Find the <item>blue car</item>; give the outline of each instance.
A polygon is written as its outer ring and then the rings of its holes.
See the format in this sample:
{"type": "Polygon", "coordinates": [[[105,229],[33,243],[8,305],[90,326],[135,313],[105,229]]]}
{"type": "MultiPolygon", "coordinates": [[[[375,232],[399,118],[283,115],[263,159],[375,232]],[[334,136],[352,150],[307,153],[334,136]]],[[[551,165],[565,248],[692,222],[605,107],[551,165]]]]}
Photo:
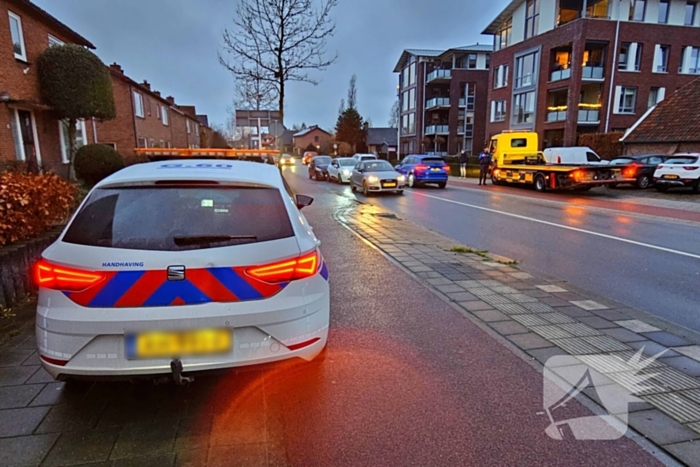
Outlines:
{"type": "Polygon", "coordinates": [[[408,186],[412,188],[427,184],[435,184],[440,188],[445,188],[447,184],[450,167],[440,156],[432,155],[408,155],[396,166],[396,170],[407,177],[408,186]]]}

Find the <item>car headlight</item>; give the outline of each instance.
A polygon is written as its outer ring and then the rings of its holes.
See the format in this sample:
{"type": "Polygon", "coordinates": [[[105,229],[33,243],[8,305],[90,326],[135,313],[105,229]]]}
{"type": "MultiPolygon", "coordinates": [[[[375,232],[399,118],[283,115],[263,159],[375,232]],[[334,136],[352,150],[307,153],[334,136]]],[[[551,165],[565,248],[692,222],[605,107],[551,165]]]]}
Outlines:
{"type": "Polygon", "coordinates": [[[345,169],[342,171],[343,175],[346,175],[347,176],[351,174],[351,172],[349,170],[345,169]]]}
{"type": "Polygon", "coordinates": [[[398,181],[404,181],[406,180],[405,176],[401,175],[398,176],[398,181]]]}
{"type": "Polygon", "coordinates": [[[376,176],[369,176],[367,179],[369,183],[377,183],[379,180],[380,179],[376,176]]]}

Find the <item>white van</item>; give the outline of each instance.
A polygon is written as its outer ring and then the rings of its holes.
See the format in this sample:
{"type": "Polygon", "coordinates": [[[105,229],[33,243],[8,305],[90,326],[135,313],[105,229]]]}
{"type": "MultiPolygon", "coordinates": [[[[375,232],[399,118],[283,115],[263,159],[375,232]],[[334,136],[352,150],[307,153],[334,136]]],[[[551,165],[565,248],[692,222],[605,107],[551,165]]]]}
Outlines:
{"type": "Polygon", "coordinates": [[[553,148],[546,148],[543,152],[546,160],[548,164],[579,165],[604,165],[609,164],[609,161],[604,160],[589,147],[555,147],[553,148]]]}
{"type": "Polygon", "coordinates": [[[353,156],[352,157],[358,161],[372,160],[376,160],[379,158],[374,154],[368,154],[358,153],[353,156]]]}

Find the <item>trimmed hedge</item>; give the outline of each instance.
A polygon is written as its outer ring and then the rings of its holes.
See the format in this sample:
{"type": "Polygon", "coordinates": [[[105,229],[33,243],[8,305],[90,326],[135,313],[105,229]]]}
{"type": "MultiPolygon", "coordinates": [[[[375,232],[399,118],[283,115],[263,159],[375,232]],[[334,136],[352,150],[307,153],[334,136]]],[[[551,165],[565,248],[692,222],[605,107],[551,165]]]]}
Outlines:
{"type": "Polygon", "coordinates": [[[622,133],[599,133],[581,134],[578,138],[578,145],[590,147],[604,159],[607,160],[611,160],[623,154],[623,144],[618,141],[625,135],[622,133]]]}
{"type": "Polygon", "coordinates": [[[55,174],[47,174],[39,175],[14,172],[0,173],[0,246],[28,238],[34,237],[49,230],[54,225],[60,223],[70,214],[73,207],[77,191],[75,187],[55,174]]]}
{"type": "Polygon", "coordinates": [[[124,168],[124,162],[118,152],[109,146],[101,144],[92,144],[81,147],[77,152],[75,156],[75,168],[76,176],[87,185],[93,186],[110,175],[124,168]]]}

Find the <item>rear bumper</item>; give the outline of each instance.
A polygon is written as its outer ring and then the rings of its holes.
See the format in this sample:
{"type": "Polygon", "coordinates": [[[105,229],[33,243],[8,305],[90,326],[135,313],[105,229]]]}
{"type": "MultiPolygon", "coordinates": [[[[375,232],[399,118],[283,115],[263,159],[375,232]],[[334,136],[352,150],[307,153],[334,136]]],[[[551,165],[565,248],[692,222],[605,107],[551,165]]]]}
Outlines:
{"type": "Polygon", "coordinates": [[[433,175],[420,175],[414,174],[415,180],[422,183],[433,183],[448,182],[448,174],[441,175],[443,174],[433,175]]]}
{"type": "Polygon", "coordinates": [[[72,376],[95,377],[127,377],[169,374],[171,358],[134,360],[127,357],[126,335],[152,331],[182,331],[211,328],[230,329],[233,335],[233,345],[229,353],[182,358],[184,372],[213,370],[266,363],[295,358],[311,360],[323,349],[327,342],[329,322],[329,283],[319,275],[313,278],[290,285],[278,295],[269,299],[247,302],[206,304],[202,305],[131,309],[98,309],[77,307],[61,302],[60,297],[41,291],[37,308],[36,335],[40,356],[56,361],[66,361],[64,366],[53,364],[42,359],[42,365],[56,380],[72,376]],[[310,345],[294,350],[289,348],[312,341],[310,345]]]}
{"type": "Polygon", "coordinates": [[[657,185],[673,187],[690,187],[697,183],[698,183],[698,179],[672,179],[654,178],[654,183],[657,185]]]}

